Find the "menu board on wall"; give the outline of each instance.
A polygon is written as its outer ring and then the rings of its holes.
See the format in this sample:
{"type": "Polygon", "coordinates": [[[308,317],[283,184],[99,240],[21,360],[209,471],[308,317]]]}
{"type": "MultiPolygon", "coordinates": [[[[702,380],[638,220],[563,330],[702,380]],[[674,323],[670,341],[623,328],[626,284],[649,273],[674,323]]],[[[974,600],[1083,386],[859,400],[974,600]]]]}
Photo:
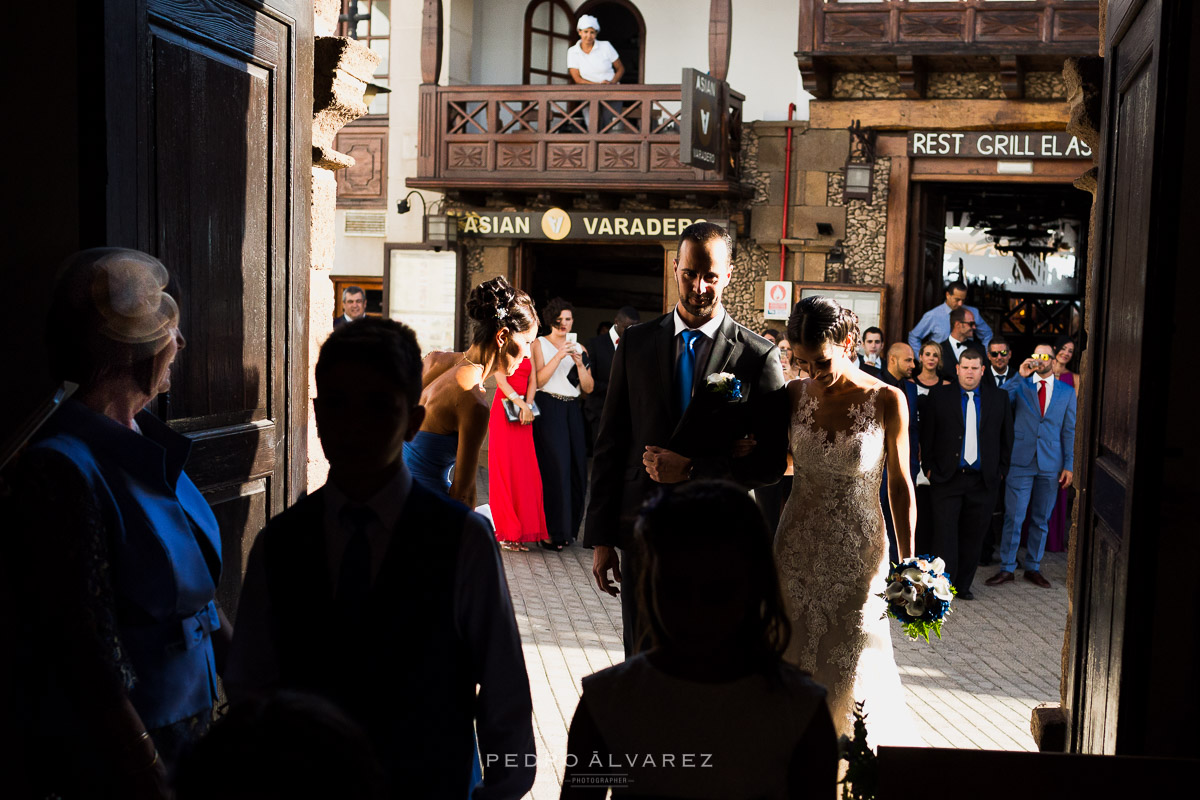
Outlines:
{"type": "Polygon", "coordinates": [[[436,350],[454,351],[457,308],[456,296],[457,258],[455,252],[441,252],[395,249],[390,251],[389,268],[389,317],[409,325],[416,332],[423,355],[436,350]]]}
{"type": "Polygon", "coordinates": [[[844,288],[830,285],[800,284],[800,299],[818,295],[829,297],[854,311],[858,317],[860,332],[870,327],[884,328],[883,321],[883,311],[884,287],[865,287],[861,289],[844,288]]]}

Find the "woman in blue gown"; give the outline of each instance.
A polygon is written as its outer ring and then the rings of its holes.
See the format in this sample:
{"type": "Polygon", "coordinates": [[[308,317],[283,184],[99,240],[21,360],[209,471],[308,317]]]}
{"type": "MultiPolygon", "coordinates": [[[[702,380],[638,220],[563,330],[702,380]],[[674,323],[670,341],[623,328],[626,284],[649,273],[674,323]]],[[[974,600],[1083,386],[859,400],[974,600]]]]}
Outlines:
{"type": "Polygon", "coordinates": [[[471,324],[471,345],[456,362],[427,384],[422,393],[421,404],[425,409],[425,419],[417,435],[404,446],[404,461],[414,479],[437,491],[443,491],[472,509],[475,505],[475,485],[480,449],[488,429],[489,411],[484,382],[496,372],[511,376],[528,355],[530,343],[536,338],[538,319],[531,300],[527,294],[514,288],[504,278],[498,277],[474,287],[468,298],[466,308],[471,324]]]}

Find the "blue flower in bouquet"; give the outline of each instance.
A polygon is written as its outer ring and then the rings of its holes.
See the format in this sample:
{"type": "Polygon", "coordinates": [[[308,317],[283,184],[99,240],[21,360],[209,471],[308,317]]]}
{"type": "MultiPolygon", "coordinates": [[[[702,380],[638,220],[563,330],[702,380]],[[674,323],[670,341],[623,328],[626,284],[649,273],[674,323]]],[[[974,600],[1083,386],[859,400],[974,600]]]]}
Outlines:
{"type": "Polygon", "coordinates": [[[706,387],[710,392],[722,395],[727,400],[736,401],[742,399],[742,383],[734,374],[726,372],[708,374],[706,381],[706,387]]]}
{"type": "Polygon", "coordinates": [[[950,610],[950,604],[955,591],[944,571],[944,560],[923,555],[906,559],[892,567],[887,578],[888,584],[884,592],[879,595],[887,602],[887,614],[899,620],[906,634],[913,639],[920,637],[928,641],[930,630],[941,639],[940,631],[944,619],[950,610]]]}

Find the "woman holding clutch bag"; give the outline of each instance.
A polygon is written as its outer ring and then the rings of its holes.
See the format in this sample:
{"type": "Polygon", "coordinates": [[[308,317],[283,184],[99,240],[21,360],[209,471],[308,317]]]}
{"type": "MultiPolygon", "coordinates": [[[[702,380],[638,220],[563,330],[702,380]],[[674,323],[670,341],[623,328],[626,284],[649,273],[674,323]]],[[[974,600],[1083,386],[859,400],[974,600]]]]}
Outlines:
{"type": "Polygon", "coordinates": [[[512,374],[527,357],[530,344],[536,335],[537,317],[528,294],[514,288],[503,278],[497,277],[475,287],[467,298],[466,309],[471,325],[471,344],[454,365],[424,385],[420,403],[425,409],[425,418],[417,435],[404,445],[404,460],[414,480],[435,491],[448,493],[451,498],[473,508],[475,504],[475,483],[480,448],[488,430],[489,412],[483,383],[491,376],[512,374]]]}
{"type": "Polygon", "coordinates": [[[529,551],[525,543],[538,541],[546,537],[547,529],[543,503],[543,489],[533,440],[534,402],[537,386],[530,359],[525,359],[511,376],[496,373],[496,392],[490,415],[488,460],[489,504],[497,539],[504,550],[529,551]],[[514,410],[518,415],[514,422],[509,416],[514,410]]]}

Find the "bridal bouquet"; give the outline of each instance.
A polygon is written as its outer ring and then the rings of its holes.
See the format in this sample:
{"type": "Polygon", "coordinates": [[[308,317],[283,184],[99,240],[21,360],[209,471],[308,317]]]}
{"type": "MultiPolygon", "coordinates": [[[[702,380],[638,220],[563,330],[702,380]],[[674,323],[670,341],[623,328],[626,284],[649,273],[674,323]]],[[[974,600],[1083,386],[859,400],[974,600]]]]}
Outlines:
{"type": "Polygon", "coordinates": [[[950,603],[956,591],[944,573],[945,564],[941,558],[932,559],[926,555],[906,559],[894,565],[887,579],[888,585],[884,593],[878,595],[887,601],[887,614],[899,620],[905,633],[912,639],[923,638],[928,642],[930,630],[941,639],[940,631],[945,617],[950,611],[950,603]]]}

